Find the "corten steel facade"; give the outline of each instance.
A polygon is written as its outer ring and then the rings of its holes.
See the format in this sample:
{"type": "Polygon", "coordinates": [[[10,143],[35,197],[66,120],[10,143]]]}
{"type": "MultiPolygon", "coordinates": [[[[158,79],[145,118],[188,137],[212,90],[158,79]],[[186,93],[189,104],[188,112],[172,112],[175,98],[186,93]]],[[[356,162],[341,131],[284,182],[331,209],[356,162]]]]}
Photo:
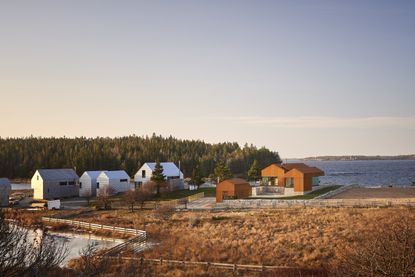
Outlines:
{"type": "Polygon", "coordinates": [[[313,178],[321,176],[324,176],[324,172],[316,167],[310,167],[303,163],[288,163],[280,165],[273,164],[265,168],[261,171],[261,175],[268,185],[273,185],[281,187],[294,188],[294,192],[306,192],[312,190],[313,182],[313,178]]]}
{"type": "Polygon", "coordinates": [[[248,182],[243,179],[234,178],[236,179],[231,179],[225,180],[216,185],[216,202],[222,202],[224,198],[225,199],[238,199],[250,197],[252,193],[252,189],[248,182]]]}

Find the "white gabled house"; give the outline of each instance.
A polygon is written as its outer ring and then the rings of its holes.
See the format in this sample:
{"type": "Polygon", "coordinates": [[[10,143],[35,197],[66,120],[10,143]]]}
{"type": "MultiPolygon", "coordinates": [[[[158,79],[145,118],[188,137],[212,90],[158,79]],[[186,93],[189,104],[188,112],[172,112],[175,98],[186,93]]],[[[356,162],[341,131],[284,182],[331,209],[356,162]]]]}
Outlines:
{"type": "MultiPolygon", "coordinates": [[[[168,185],[170,190],[184,189],[184,178],[183,174],[177,166],[172,162],[161,162],[160,164],[163,168],[163,174],[165,175],[166,179],[168,185]]],[[[144,163],[134,176],[134,182],[136,187],[140,186],[145,183],[151,180],[152,174],[155,168],[156,164],[155,162],[148,162],[144,163]]]]}
{"type": "Polygon", "coordinates": [[[96,196],[97,188],[97,179],[100,174],[106,170],[103,170],[99,171],[85,171],[81,176],[79,179],[79,196],[82,197],[92,197],[96,196]]]}
{"type": "Polygon", "coordinates": [[[111,188],[111,189],[114,194],[127,191],[131,189],[130,180],[130,178],[128,174],[123,170],[120,170],[116,171],[103,171],[98,175],[96,184],[97,192],[97,196],[107,188],[111,188]]]}
{"type": "Polygon", "coordinates": [[[38,169],[34,174],[31,180],[31,187],[34,191],[33,199],[56,199],[70,197],[77,197],[79,194],[79,189],[78,185],[79,177],[73,169],[38,169]]]}
{"type": "Polygon", "coordinates": [[[10,181],[6,178],[0,178],[0,207],[5,207],[9,205],[9,197],[11,190],[11,186],[10,181]]]}

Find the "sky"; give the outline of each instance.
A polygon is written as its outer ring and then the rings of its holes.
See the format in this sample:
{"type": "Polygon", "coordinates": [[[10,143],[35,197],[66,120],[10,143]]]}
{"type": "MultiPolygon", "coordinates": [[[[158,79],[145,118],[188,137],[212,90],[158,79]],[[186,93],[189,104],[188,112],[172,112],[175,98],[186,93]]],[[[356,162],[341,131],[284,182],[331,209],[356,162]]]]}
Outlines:
{"type": "Polygon", "coordinates": [[[0,1],[0,137],[47,136],[100,136],[149,135],[153,133],[185,139],[200,139],[209,142],[235,141],[241,144],[248,143],[278,151],[283,158],[297,158],[319,155],[390,155],[415,153],[415,1],[350,0],[346,1],[276,1],[213,0],[173,1],[132,1],[82,0],[54,1],[15,1],[0,1]]]}

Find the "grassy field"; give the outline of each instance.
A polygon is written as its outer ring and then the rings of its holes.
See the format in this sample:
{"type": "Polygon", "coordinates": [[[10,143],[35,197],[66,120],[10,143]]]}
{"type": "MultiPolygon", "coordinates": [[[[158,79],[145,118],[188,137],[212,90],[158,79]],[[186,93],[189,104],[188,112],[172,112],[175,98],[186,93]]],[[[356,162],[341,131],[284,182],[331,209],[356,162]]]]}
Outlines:
{"type": "Polygon", "coordinates": [[[216,193],[216,189],[214,188],[200,188],[197,190],[181,190],[165,193],[159,198],[162,200],[170,200],[183,198],[188,196],[203,192],[204,192],[206,198],[207,197],[214,197],[216,193]]]}
{"type": "Polygon", "coordinates": [[[57,212],[53,213],[58,216],[84,221],[146,230],[150,240],[156,243],[154,247],[146,251],[144,256],[148,258],[157,258],[180,260],[222,262],[228,263],[296,266],[304,268],[323,268],[336,263],[341,252],[346,247],[352,247],[359,244],[360,240],[373,235],[378,229],[393,224],[393,219],[403,215],[408,217],[410,221],[415,222],[415,214],[412,209],[404,208],[386,208],[382,209],[360,208],[288,208],[244,211],[208,212],[178,212],[168,215],[148,210],[132,212],[121,210],[81,212],[62,211],[62,216],[57,212]]]}
{"type": "Polygon", "coordinates": [[[279,198],[280,199],[292,200],[299,199],[307,200],[308,199],[312,199],[316,197],[324,194],[337,189],[341,187],[340,185],[332,185],[334,186],[330,186],[326,187],[313,191],[310,193],[303,195],[293,196],[289,197],[279,198]]]}

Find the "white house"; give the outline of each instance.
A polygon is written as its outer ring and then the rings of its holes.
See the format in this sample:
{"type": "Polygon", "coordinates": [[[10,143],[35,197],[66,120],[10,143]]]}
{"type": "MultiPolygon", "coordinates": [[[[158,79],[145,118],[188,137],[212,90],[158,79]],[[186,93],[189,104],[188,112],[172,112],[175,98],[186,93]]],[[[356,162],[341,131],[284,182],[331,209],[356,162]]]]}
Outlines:
{"type": "Polygon", "coordinates": [[[96,185],[97,190],[97,194],[98,196],[101,190],[101,192],[107,187],[111,188],[113,193],[125,192],[131,189],[130,181],[130,177],[129,176],[125,171],[121,170],[118,171],[103,171],[98,175],[96,185]]]}
{"type": "Polygon", "coordinates": [[[100,173],[106,170],[102,170],[100,171],[85,171],[81,176],[79,179],[79,196],[82,197],[86,197],[90,196],[91,197],[96,196],[97,186],[97,179],[100,173]]]}
{"type": "MultiPolygon", "coordinates": [[[[163,168],[163,173],[165,176],[170,189],[171,190],[184,189],[184,184],[183,180],[184,178],[183,174],[177,166],[172,162],[162,162],[160,163],[163,168]]],[[[148,162],[143,164],[137,172],[134,177],[135,186],[140,186],[145,183],[151,180],[152,174],[155,168],[156,162],[148,162]]]]}
{"type": "Polygon", "coordinates": [[[73,169],[40,169],[36,171],[31,180],[31,187],[34,191],[34,199],[57,199],[67,197],[75,197],[79,195],[79,189],[78,185],[79,177],[73,169]]]}
{"type": "Polygon", "coordinates": [[[11,189],[11,186],[9,180],[6,178],[0,178],[0,207],[5,207],[9,205],[9,197],[11,189]]]}

